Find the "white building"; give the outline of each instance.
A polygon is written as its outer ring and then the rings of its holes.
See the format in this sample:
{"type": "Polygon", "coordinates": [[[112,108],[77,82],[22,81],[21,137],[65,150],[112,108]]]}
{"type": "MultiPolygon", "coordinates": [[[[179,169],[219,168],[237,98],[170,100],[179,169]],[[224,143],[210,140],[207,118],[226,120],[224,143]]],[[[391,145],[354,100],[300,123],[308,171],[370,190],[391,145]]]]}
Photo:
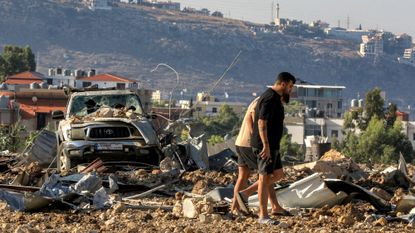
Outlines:
{"type": "Polygon", "coordinates": [[[108,0],[85,0],[85,2],[89,9],[94,10],[110,10],[113,8],[108,4],[108,0]]]}
{"type": "Polygon", "coordinates": [[[403,132],[408,138],[412,144],[412,146],[415,150],[415,121],[402,121],[403,128],[403,132]]]}
{"type": "Polygon", "coordinates": [[[140,87],[137,81],[128,79],[123,77],[114,75],[112,74],[104,73],[106,74],[100,74],[88,77],[82,77],[77,79],[76,82],[76,87],[79,88],[83,88],[92,86],[96,85],[99,89],[111,88],[122,89],[130,89],[135,90],[140,89],[140,87]]]}
{"type": "Polygon", "coordinates": [[[410,65],[415,66],[415,47],[413,48],[405,49],[403,56],[398,58],[399,63],[407,64],[410,65]]]}
{"type": "Polygon", "coordinates": [[[291,95],[291,99],[299,102],[306,106],[307,114],[308,112],[309,117],[317,117],[315,116],[334,118],[341,118],[344,111],[342,91],[347,87],[343,86],[339,86],[317,85],[307,83],[303,83],[295,84],[291,95]]]}
{"type": "Polygon", "coordinates": [[[48,70],[48,74],[46,78],[48,86],[49,85],[60,87],[64,86],[73,87],[71,88],[76,87],[76,80],[79,78],[87,76],[93,76],[96,74],[96,70],[92,69],[88,71],[81,70],[77,69],[76,70],[64,69],[60,67],[56,67],[58,68],[49,68],[48,70]]]}
{"type": "Polygon", "coordinates": [[[370,31],[366,30],[349,30],[342,28],[328,28],[324,29],[324,31],[327,35],[342,39],[351,40],[358,42],[360,42],[362,37],[362,36],[371,34],[370,33],[370,31]]]}
{"type": "Polygon", "coordinates": [[[362,36],[362,44],[361,42],[360,47],[359,54],[363,57],[370,57],[375,56],[375,57],[383,54],[383,40],[381,34],[378,34],[374,36],[362,36]]]}
{"type": "Polygon", "coordinates": [[[342,133],[342,128],[344,120],[335,118],[313,118],[291,117],[286,117],[284,121],[285,126],[287,129],[292,141],[300,145],[304,145],[304,139],[309,136],[320,136],[326,138],[329,143],[333,142],[333,137],[340,141],[342,141],[344,137],[342,133]]]}

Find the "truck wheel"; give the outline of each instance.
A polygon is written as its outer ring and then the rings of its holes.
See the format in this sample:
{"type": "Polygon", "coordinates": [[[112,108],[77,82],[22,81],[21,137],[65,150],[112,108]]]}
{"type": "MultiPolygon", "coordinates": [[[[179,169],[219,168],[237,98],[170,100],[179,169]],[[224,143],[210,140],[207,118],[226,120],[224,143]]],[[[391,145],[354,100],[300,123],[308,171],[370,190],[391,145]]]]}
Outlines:
{"type": "Polygon", "coordinates": [[[59,148],[58,153],[57,160],[57,164],[58,172],[62,173],[63,172],[67,172],[69,171],[71,167],[71,163],[70,158],[67,157],[63,150],[63,148],[59,148]]]}

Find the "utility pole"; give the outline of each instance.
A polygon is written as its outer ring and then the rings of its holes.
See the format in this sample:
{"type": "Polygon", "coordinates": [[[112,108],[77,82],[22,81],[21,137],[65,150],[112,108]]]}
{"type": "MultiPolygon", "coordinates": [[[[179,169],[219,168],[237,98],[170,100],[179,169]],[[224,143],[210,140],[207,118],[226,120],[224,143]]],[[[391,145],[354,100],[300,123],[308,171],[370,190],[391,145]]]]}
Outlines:
{"type": "Polygon", "coordinates": [[[350,29],[350,18],[351,17],[347,16],[347,29],[350,29]]]}
{"type": "Polygon", "coordinates": [[[272,1],[271,4],[271,22],[274,22],[274,18],[275,20],[274,15],[274,1],[272,1]]]}

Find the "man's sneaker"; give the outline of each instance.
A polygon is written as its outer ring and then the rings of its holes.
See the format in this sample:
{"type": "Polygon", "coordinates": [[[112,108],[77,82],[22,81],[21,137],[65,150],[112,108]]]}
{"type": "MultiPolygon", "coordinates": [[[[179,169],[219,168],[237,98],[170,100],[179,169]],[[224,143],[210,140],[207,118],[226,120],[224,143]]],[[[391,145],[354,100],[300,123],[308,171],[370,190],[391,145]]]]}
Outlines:
{"type": "Polygon", "coordinates": [[[274,220],[268,217],[264,218],[259,218],[258,221],[259,224],[272,225],[276,225],[280,224],[280,222],[276,220],[274,220]]]}

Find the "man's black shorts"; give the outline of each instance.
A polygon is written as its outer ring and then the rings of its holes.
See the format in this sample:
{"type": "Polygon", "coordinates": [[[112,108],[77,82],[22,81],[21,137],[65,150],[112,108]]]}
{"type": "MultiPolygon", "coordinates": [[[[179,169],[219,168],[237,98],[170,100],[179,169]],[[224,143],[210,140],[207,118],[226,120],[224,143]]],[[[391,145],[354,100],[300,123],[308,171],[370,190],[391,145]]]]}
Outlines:
{"type": "Polygon", "coordinates": [[[246,166],[251,170],[255,170],[258,168],[257,164],[257,160],[255,155],[254,155],[252,150],[251,147],[244,147],[236,146],[236,151],[238,155],[238,166],[246,166]]]}
{"type": "Polygon", "coordinates": [[[246,166],[251,170],[258,170],[259,175],[260,174],[272,174],[274,170],[282,169],[282,163],[280,157],[280,156],[277,150],[271,151],[271,158],[267,161],[264,160],[259,157],[259,152],[260,154],[261,150],[253,148],[236,146],[236,150],[238,154],[238,165],[241,166],[246,166]]]}
{"type": "Polygon", "coordinates": [[[252,148],[253,152],[257,159],[258,169],[258,173],[261,174],[272,174],[274,170],[282,169],[282,164],[279,152],[278,150],[271,150],[270,153],[271,157],[267,160],[263,160],[259,155],[261,151],[260,149],[252,148]]]}

